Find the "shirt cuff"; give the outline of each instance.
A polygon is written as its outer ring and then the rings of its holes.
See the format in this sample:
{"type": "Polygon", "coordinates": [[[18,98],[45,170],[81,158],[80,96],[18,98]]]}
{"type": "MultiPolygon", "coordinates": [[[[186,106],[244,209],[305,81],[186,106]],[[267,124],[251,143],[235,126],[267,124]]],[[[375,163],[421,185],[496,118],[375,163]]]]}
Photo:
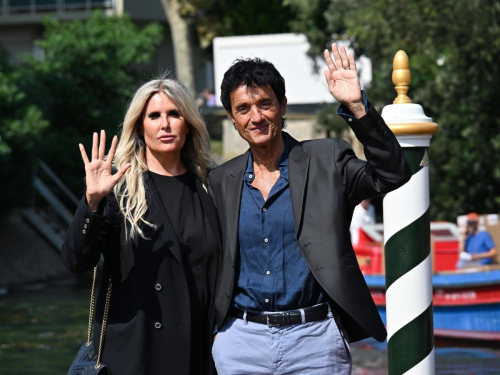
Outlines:
{"type": "MultiPolygon", "coordinates": [[[[355,118],[351,111],[345,105],[341,104],[336,113],[346,121],[350,121],[348,120],[351,119],[351,122],[355,118]]],[[[366,113],[370,112],[369,111],[369,107],[370,105],[364,92],[363,90],[362,93],[362,98],[366,113]]]]}

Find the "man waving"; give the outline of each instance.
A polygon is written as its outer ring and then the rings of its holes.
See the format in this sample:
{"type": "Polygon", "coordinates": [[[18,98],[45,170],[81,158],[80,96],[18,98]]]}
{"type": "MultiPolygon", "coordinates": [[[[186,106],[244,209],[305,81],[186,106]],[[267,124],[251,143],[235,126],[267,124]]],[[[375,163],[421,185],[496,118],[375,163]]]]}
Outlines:
{"type": "Polygon", "coordinates": [[[349,228],[353,210],[359,202],[398,188],[410,179],[411,173],[397,140],[361,91],[353,53],[348,57],[345,48],[332,44],[333,57],[325,50],[328,69],[325,74],[330,93],[341,105],[338,113],[345,119],[365,148],[367,162],[357,159],[351,147],[344,140],[328,139],[299,142],[283,131],[287,101],[284,79],[271,63],[259,59],[237,60],[225,74],[221,87],[221,100],[241,137],[248,142],[250,149],[244,154],[213,170],[209,176],[209,191],[216,204],[222,229],[224,248],[215,300],[216,317],[219,330],[214,342],[213,354],[218,374],[348,374],[352,371],[349,343],[371,336],[380,341],[385,340],[386,332],[360,270],[350,241],[349,228]]]}

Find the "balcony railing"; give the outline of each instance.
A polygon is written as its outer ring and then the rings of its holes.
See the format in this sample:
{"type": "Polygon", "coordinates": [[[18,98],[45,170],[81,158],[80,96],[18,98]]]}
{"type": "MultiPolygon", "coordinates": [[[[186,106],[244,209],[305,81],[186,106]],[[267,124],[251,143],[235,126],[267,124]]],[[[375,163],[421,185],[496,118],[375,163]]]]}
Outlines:
{"type": "Polygon", "coordinates": [[[90,11],[94,9],[110,9],[114,7],[114,0],[1,0],[0,16],[4,18],[16,15],[45,15],[49,13],[55,13],[62,14],[77,11],[90,11]]]}

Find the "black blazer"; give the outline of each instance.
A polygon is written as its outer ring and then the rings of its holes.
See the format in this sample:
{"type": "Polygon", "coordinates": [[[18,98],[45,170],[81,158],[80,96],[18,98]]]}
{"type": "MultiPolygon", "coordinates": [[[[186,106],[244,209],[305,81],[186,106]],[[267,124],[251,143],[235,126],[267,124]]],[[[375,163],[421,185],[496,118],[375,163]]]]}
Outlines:
{"type": "MultiPolygon", "coordinates": [[[[113,193],[106,197],[104,216],[93,215],[86,205],[85,198],[81,200],[64,242],[62,252],[64,264],[73,272],[87,271],[96,265],[103,253],[104,262],[96,312],[96,321],[94,333],[94,343],[97,351],[108,280],[113,262],[113,253],[117,254],[113,274],[113,285],[108,323],[102,360],[114,374],[126,375],[187,374],[209,373],[209,369],[213,370],[211,358],[212,333],[214,325],[213,314],[211,318],[210,331],[204,334],[205,363],[191,364],[191,306],[188,286],[189,264],[182,251],[172,225],[155,189],[151,189],[151,181],[145,177],[149,220],[158,226],[156,230],[146,228],[145,232],[149,239],[137,238],[133,241],[126,241],[122,217],[113,193]]],[[[215,206],[200,181],[196,177],[196,187],[205,213],[220,244],[220,229],[215,206]]],[[[213,269],[213,276],[218,271],[213,269]]]]}
{"type": "MultiPolygon", "coordinates": [[[[346,141],[337,139],[326,139],[298,142],[290,136],[289,179],[297,242],[315,278],[330,297],[352,342],[371,336],[380,341],[385,340],[386,332],[361,272],[350,239],[349,228],[354,207],[362,200],[386,193],[401,186],[411,178],[411,172],[398,141],[377,112],[373,108],[362,119],[350,121],[350,125],[357,137],[363,145],[368,162],[357,159],[352,149],[346,141]]],[[[216,321],[219,327],[224,323],[230,309],[235,283],[235,267],[239,249],[238,232],[239,215],[244,173],[248,161],[249,151],[215,169],[209,174],[208,189],[216,204],[223,236],[223,257],[220,268],[219,281],[215,299],[216,321]]]]}

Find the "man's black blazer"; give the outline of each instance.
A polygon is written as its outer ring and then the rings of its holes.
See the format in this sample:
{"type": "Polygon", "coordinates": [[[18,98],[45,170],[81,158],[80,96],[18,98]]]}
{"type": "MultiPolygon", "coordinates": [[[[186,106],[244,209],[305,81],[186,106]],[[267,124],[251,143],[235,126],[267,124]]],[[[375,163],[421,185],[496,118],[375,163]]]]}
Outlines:
{"type": "MultiPolygon", "coordinates": [[[[361,120],[352,119],[349,124],[363,146],[367,162],[358,159],[347,142],[339,139],[324,139],[299,142],[290,136],[289,179],[297,243],[315,278],[330,297],[352,342],[371,336],[380,341],[386,340],[386,331],[359,267],[350,239],[349,229],[354,207],[364,199],[387,193],[405,184],[411,178],[411,171],[398,142],[379,114],[372,108],[361,120]]],[[[232,302],[239,245],[238,235],[239,227],[239,215],[244,175],[249,155],[249,151],[213,170],[209,175],[208,188],[217,208],[223,236],[223,253],[215,298],[216,322],[220,328],[227,317],[232,302]]]]}

